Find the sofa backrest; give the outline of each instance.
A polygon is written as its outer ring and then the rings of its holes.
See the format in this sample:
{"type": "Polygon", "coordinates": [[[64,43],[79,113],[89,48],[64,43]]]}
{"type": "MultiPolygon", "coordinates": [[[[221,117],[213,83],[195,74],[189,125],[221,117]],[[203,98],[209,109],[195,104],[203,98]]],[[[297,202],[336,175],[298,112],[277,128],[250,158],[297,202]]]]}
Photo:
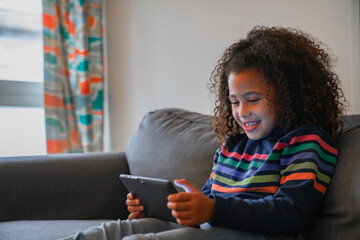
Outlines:
{"type": "Polygon", "coordinates": [[[215,135],[212,131],[212,117],[179,109],[162,109],[147,114],[136,131],[131,138],[126,149],[126,154],[131,174],[150,177],[155,177],[173,180],[185,178],[195,186],[201,189],[203,185],[210,176],[215,151],[220,146],[215,135]]]}
{"type": "MultiPolygon", "coordinates": [[[[0,158],[0,222],[18,220],[38,220],[85,219],[109,219],[126,218],[128,214],[125,204],[126,196],[126,190],[119,180],[119,173],[128,173],[128,168],[124,152],[111,152],[109,153],[86,153],[53,154],[37,156],[24,156],[4,157],[0,158]]],[[[0,239],[2,239],[0,231],[0,239]]]]}

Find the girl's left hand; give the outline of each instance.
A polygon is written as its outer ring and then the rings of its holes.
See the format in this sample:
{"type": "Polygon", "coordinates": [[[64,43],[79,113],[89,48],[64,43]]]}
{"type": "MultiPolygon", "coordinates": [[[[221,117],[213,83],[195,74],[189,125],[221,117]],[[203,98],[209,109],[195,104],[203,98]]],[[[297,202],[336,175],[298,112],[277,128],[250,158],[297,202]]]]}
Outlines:
{"type": "Polygon", "coordinates": [[[175,180],[175,184],[184,185],[188,191],[169,195],[168,200],[167,207],[172,210],[172,214],[174,218],[176,218],[178,224],[186,226],[192,226],[199,225],[206,222],[210,221],[213,215],[215,202],[214,200],[207,197],[199,190],[184,179],[180,180],[175,180]]]}

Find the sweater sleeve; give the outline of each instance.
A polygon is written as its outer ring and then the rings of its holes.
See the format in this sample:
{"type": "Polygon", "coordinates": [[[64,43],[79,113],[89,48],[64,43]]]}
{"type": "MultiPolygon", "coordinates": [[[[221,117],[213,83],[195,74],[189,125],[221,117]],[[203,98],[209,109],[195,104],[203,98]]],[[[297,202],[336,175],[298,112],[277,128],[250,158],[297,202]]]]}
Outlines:
{"type": "Polygon", "coordinates": [[[212,171],[209,178],[203,187],[201,191],[203,194],[211,198],[213,198],[211,194],[211,190],[213,181],[213,177],[214,173],[217,163],[218,158],[220,153],[221,148],[219,148],[215,153],[213,161],[213,166],[212,171]]]}
{"type": "Polygon", "coordinates": [[[322,138],[318,135],[309,133],[292,136],[288,142],[276,144],[274,148],[280,155],[279,159],[280,169],[280,184],[277,192],[273,195],[269,195],[263,198],[253,199],[237,197],[226,197],[222,195],[213,194],[212,196],[215,200],[215,206],[214,215],[211,224],[216,226],[220,226],[234,228],[239,230],[263,233],[280,234],[294,234],[303,230],[319,206],[329,184],[335,167],[338,151],[334,144],[328,144],[333,142],[327,135],[322,138]]]}

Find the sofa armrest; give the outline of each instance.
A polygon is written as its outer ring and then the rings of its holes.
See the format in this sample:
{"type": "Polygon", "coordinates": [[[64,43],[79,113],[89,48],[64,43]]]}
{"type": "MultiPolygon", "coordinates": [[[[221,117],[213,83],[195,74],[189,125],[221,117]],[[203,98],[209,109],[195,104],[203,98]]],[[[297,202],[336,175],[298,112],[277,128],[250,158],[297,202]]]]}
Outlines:
{"type": "Polygon", "coordinates": [[[0,158],[0,221],[21,220],[25,219],[29,220],[52,219],[111,219],[126,218],[127,214],[125,202],[127,191],[121,182],[118,176],[122,173],[129,173],[125,152],[117,153],[67,154],[37,156],[15,157],[10,157],[0,158]]]}

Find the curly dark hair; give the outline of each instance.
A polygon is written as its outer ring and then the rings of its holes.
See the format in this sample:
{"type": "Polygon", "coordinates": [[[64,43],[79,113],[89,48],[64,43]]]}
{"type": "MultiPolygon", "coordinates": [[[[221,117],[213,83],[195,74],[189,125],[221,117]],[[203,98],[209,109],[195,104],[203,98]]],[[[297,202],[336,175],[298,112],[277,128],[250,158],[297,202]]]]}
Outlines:
{"type": "Polygon", "coordinates": [[[226,143],[231,136],[236,136],[243,131],[232,116],[231,104],[229,98],[228,78],[230,73],[239,73],[245,70],[253,69],[262,74],[268,87],[274,86],[276,91],[277,119],[277,124],[283,128],[286,133],[305,124],[313,125],[318,124],[335,139],[340,135],[343,124],[340,117],[345,111],[346,100],[339,85],[340,81],[337,74],[332,71],[334,59],[321,47],[322,43],[314,39],[300,30],[291,28],[257,26],[248,33],[246,38],[234,43],[227,49],[211,74],[209,87],[211,91],[216,93],[216,100],[214,112],[214,130],[221,144],[226,143]]]}

